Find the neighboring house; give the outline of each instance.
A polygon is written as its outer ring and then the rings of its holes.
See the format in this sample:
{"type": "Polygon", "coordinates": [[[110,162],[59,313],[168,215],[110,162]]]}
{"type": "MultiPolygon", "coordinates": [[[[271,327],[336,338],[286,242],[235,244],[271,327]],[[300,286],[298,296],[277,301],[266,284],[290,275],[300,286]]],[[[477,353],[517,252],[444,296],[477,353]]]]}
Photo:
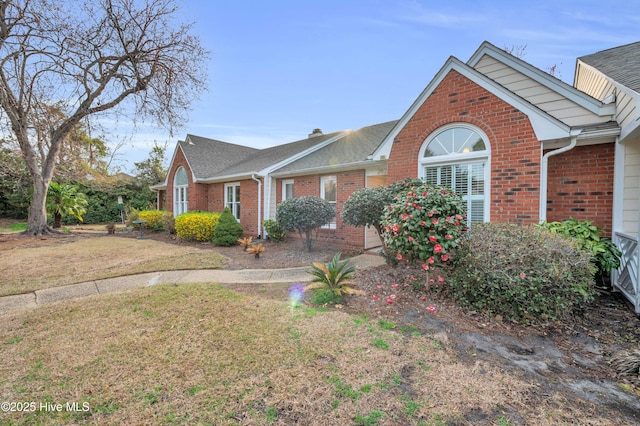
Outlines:
{"type": "MultiPolygon", "coordinates": [[[[220,211],[226,206],[231,208],[248,235],[263,236],[262,219],[275,219],[275,205],[288,196],[313,195],[322,197],[336,205],[336,221],[320,230],[319,239],[343,246],[371,247],[380,243],[373,232],[347,226],[339,218],[345,200],[357,189],[390,183],[411,176],[454,188],[466,201],[469,222],[497,221],[515,223],[533,223],[568,219],[591,220],[606,231],[625,252],[625,264],[615,279],[632,300],[638,299],[638,239],[639,233],[640,151],[637,102],[640,83],[640,43],[633,44],[578,58],[575,88],[486,42],[465,63],[451,56],[400,120],[326,135],[316,130],[307,139],[262,150],[191,136],[177,144],[166,182],[154,188],[166,192],[167,208],[176,214],[190,210],[220,211]]],[[[636,311],[640,313],[640,302],[636,302],[636,311]]]]}

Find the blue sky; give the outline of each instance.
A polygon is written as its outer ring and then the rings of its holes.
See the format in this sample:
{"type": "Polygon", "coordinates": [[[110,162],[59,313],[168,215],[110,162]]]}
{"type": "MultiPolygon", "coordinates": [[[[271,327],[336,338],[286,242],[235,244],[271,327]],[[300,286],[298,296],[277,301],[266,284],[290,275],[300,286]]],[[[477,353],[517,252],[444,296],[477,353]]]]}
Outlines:
{"type": "Polygon", "coordinates": [[[499,47],[526,46],[523,59],[544,70],[556,64],[556,76],[571,84],[577,57],[640,40],[640,2],[618,1],[515,1],[340,0],[269,0],[184,0],[180,15],[195,24],[194,30],[210,53],[208,90],[194,105],[187,124],[172,137],[165,131],[142,125],[120,151],[123,170],[130,170],[133,162],[145,159],[154,142],[168,142],[168,157],[172,154],[177,140],[183,139],[187,133],[262,148],[305,138],[315,128],[321,128],[325,133],[361,127],[400,118],[449,57],[454,56],[465,62],[484,40],[499,47]]]}

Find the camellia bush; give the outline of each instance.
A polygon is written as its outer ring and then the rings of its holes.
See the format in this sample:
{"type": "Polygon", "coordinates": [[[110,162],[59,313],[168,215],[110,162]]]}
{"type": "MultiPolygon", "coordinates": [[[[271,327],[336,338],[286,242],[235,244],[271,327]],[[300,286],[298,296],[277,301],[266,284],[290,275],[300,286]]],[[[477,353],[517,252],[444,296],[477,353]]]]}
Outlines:
{"type": "Polygon", "coordinates": [[[378,234],[383,246],[383,254],[387,263],[394,265],[398,263],[395,258],[395,253],[391,253],[384,240],[384,229],[381,223],[386,209],[390,204],[394,202],[394,197],[410,187],[423,185],[423,181],[419,179],[413,179],[409,178],[407,179],[393,183],[387,187],[380,186],[372,188],[363,188],[356,191],[346,200],[341,213],[341,216],[345,224],[357,227],[372,227],[377,230],[378,234]]]}
{"type": "Polygon", "coordinates": [[[499,315],[506,319],[524,323],[543,323],[554,320],[563,320],[580,311],[595,297],[594,276],[596,269],[590,254],[580,249],[576,241],[569,238],[532,225],[524,226],[500,223],[476,224],[465,236],[457,249],[449,281],[449,290],[453,298],[466,308],[492,315],[499,315]]]}
{"type": "Polygon", "coordinates": [[[214,212],[187,212],[176,217],[175,222],[175,230],[178,237],[186,241],[197,241],[204,242],[211,241],[220,217],[220,213],[214,212]]]}
{"type": "Polygon", "coordinates": [[[287,231],[297,231],[304,242],[304,247],[311,252],[313,241],[312,237],[313,231],[317,231],[322,226],[328,224],[335,218],[336,212],[329,202],[318,197],[310,196],[300,196],[291,198],[284,201],[277,206],[276,213],[276,221],[287,231]]]}
{"type": "Polygon", "coordinates": [[[451,251],[456,247],[461,236],[466,229],[465,214],[465,208],[462,199],[448,188],[426,184],[422,184],[418,186],[408,186],[396,196],[393,202],[386,209],[381,223],[385,230],[383,235],[386,246],[395,253],[398,260],[405,260],[413,264],[421,261],[423,269],[427,271],[433,266],[448,261],[451,257],[451,251]]]}

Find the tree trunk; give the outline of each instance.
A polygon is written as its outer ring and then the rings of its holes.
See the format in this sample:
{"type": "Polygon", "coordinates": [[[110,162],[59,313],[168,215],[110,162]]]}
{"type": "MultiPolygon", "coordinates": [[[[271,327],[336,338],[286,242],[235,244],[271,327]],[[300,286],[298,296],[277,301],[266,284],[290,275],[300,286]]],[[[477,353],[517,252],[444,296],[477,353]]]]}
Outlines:
{"type": "Polygon", "coordinates": [[[25,234],[33,236],[51,233],[52,231],[47,224],[46,201],[46,196],[48,188],[48,184],[39,176],[34,178],[34,187],[33,198],[30,207],[28,217],[28,226],[25,234]]]}

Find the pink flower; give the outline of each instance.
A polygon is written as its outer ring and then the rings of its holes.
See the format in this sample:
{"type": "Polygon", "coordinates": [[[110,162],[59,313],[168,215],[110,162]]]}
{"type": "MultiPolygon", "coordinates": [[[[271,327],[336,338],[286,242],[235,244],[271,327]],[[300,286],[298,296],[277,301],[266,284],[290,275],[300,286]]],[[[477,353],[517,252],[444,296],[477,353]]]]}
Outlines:
{"type": "Polygon", "coordinates": [[[376,287],[377,289],[381,289],[383,287],[381,285],[377,285],[376,287]]]}
{"type": "Polygon", "coordinates": [[[412,236],[409,236],[408,239],[409,242],[413,242],[413,240],[414,240],[412,236]]]}
{"type": "Polygon", "coordinates": [[[444,254],[441,256],[441,260],[444,262],[448,261],[449,257],[449,255],[448,254],[444,254]]]}
{"type": "Polygon", "coordinates": [[[387,298],[385,301],[388,305],[389,303],[389,305],[393,303],[393,300],[391,298],[387,298]]]}
{"type": "Polygon", "coordinates": [[[399,226],[396,224],[394,224],[392,228],[393,232],[396,232],[397,233],[399,229],[399,226]]]}
{"type": "Polygon", "coordinates": [[[399,252],[396,256],[397,261],[398,260],[402,260],[402,256],[399,252]]]}
{"type": "Polygon", "coordinates": [[[396,295],[394,294],[392,294],[388,297],[393,300],[397,299],[396,298],[396,295]]]}
{"type": "Polygon", "coordinates": [[[430,264],[434,264],[435,262],[435,260],[433,256],[432,256],[428,258],[427,261],[430,264]]]}
{"type": "Polygon", "coordinates": [[[423,227],[427,224],[426,223],[425,221],[421,221],[419,225],[423,227]]]}
{"type": "Polygon", "coordinates": [[[442,253],[443,249],[442,245],[438,244],[435,244],[434,248],[434,252],[437,253],[442,253]]]}
{"type": "Polygon", "coordinates": [[[377,300],[380,298],[376,295],[374,295],[372,296],[373,300],[377,300]]]}
{"type": "Polygon", "coordinates": [[[427,196],[427,192],[422,192],[422,196],[427,196]]]}
{"type": "Polygon", "coordinates": [[[427,271],[431,268],[425,263],[423,264],[421,265],[423,266],[421,266],[424,271],[427,271]]]}
{"type": "Polygon", "coordinates": [[[446,236],[445,234],[445,239],[450,240],[453,238],[452,235],[448,234],[446,236]]]}
{"type": "Polygon", "coordinates": [[[435,283],[435,279],[431,279],[428,281],[432,284],[435,283]]]}
{"type": "Polygon", "coordinates": [[[409,218],[409,214],[406,214],[406,213],[402,215],[401,220],[403,221],[405,221],[409,218]]]}
{"type": "Polygon", "coordinates": [[[430,235],[429,237],[429,241],[433,243],[436,243],[437,241],[437,237],[433,235],[430,235]]]}
{"type": "Polygon", "coordinates": [[[434,312],[436,311],[436,307],[434,306],[428,306],[426,309],[430,312],[434,312]]]}
{"type": "Polygon", "coordinates": [[[410,280],[414,281],[417,280],[412,274],[410,277],[410,280]]]}
{"type": "Polygon", "coordinates": [[[438,276],[438,282],[442,283],[443,282],[445,281],[444,277],[440,276],[438,276]]]}
{"type": "Polygon", "coordinates": [[[427,299],[426,295],[425,297],[424,295],[421,299],[422,301],[426,301],[427,299]]]}
{"type": "Polygon", "coordinates": [[[521,273],[520,276],[520,278],[524,279],[525,277],[526,279],[526,274],[525,273],[521,273]]]}
{"type": "Polygon", "coordinates": [[[459,220],[462,220],[463,218],[463,216],[459,214],[456,214],[456,218],[459,220]]]}
{"type": "Polygon", "coordinates": [[[439,222],[439,220],[440,219],[436,218],[432,220],[432,224],[437,225],[439,222]]]}
{"type": "Polygon", "coordinates": [[[399,285],[396,283],[392,284],[391,287],[395,289],[398,288],[399,285]]]}

